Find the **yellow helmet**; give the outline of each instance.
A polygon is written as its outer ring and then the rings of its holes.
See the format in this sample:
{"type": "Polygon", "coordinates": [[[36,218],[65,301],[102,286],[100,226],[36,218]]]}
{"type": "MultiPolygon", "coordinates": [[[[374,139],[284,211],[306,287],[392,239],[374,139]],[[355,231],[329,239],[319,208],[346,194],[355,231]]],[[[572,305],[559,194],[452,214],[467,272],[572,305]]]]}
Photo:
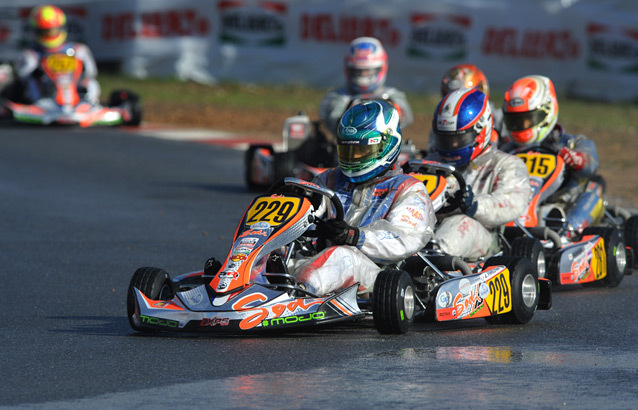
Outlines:
{"type": "Polygon", "coordinates": [[[61,46],[65,41],[67,37],[66,24],[66,17],[63,11],[58,7],[50,5],[44,5],[33,8],[30,14],[29,20],[31,27],[35,30],[38,43],[46,49],[54,49],[61,46]]]}

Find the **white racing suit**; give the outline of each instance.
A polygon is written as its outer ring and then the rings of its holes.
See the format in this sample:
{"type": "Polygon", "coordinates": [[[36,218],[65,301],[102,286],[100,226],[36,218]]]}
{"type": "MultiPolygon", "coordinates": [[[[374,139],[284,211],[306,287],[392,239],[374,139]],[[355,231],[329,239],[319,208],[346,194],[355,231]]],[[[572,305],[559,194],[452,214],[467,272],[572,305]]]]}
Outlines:
{"type": "MultiPolygon", "coordinates": [[[[492,145],[485,151],[467,165],[461,173],[467,184],[471,187],[478,205],[475,214],[471,217],[464,214],[444,215],[435,233],[435,237],[441,249],[448,254],[470,259],[476,259],[496,252],[496,228],[514,220],[525,211],[530,198],[531,189],[526,165],[520,158],[497,149],[492,145]]],[[[458,183],[452,176],[450,179],[449,192],[453,193],[458,190],[458,183]]],[[[434,153],[431,158],[437,160],[438,154],[434,153]]]]}
{"type": "MultiPolygon", "coordinates": [[[[314,182],[334,190],[344,205],[345,220],[349,225],[358,227],[360,232],[357,246],[330,246],[311,258],[296,261],[294,271],[298,281],[309,285],[319,296],[358,283],[360,292],[371,290],[382,265],[399,262],[421,250],[432,236],[435,222],[434,210],[423,183],[405,174],[396,166],[381,176],[360,184],[353,184],[342,174],[339,168],[330,169],[319,175],[314,182]]],[[[324,202],[318,213],[328,204],[324,202]]]]}
{"type": "MultiPolygon", "coordinates": [[[[559,210],[559,215],[546,215],[550,217],[562,217],[566,219],[569,227],[580,233],[583,229],[594,224],[602,217],[604,210],[604,189],[602,180],[591,179],[596,176],[599,167],[599,159],[595,143],[582,134],[572,135],[564,133],[561,126],[557,125],[543,141],[540,147],[545,147],[555,152],[559,152],[561,148],[566,147],[584,156],[584,167],[577,171],[572,168],[567,168],[565,180],[555,192],[548,192],[549,197],[543,202],[543,210],[539,221],[539,225],[545,225],[543,218],[550,209],[559,210]]],[[[515,145],[511,144],[506,146],[515,153],[517,150],[515,145]]],[[[525,147],[520,147],[520,151],[525,151],[525,147]]]]}
{"type": "Polygon", "coordinates": [[[83,88],[81,95],[83,99],[93,104],[98,104],[101,90],[97,78],[97,67],[93,56],[89,48],[85,45],[81,43],[67,42],[54,52],[50,52],[37,47],[24,49],[20,54],[16,66],[16,74],[24,88],[25,97],[33,103],[46,96],[47,92],[51,92],[55,86],[51,81],[43,72],[40,66],[43,57],[53,54],[65,54],[70,56],[74,56],[82,62],[83,66],[83,72],[78,84],[79,88],[83,88]]]}
{"type": "Polygon", "coordinates": [[[403,130],[413,123],[414,119],[413,113],[406,96],[404,92],[392,87],[380,87],[372,93],[364,94],[352,94],[347,87],[342,87],[331,91],[323,98],[320,104],[319,113],[320,118],[323,123],[332,134],[336,135],[339,121],[346,110],[356,103],[363,100],[378,99],[388,100],[393,103],[399,112],[400,124],[403,130]]]}

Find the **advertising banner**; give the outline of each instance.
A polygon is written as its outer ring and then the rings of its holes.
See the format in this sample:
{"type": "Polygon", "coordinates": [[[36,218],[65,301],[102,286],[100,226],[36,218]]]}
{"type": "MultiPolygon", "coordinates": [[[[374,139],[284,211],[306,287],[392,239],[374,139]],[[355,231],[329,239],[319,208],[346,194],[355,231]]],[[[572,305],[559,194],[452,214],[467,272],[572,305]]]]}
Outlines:
{"type": "MultiPolygon", "coordinates": [[[[555,0],[536,1],[516,0],[435,0],[226,0],[118,0],[84,1],[63,0],[57,3],[69,16],[69,37],[89,44],[99,63],[118,63],[124,72],[137,77],[170,76],[207,83],[223,80],[269,84],[296,84],[323,87],[339,86],[344,81],[343,56],[350,41],[358,36],[374,36],[383,43],[389,56],[388,84],[414,92],[437,92],[442,74],[451,66],[461,63],[474,63],[486,73],[492,89],[503,92],[516,78],[530,74],[542,74],[551,77],[560,93],[601,100],[635,100],[638,96],[638,1],[555,0]]],[[[0,2],[0,60],[9,60],[28,39],[28,11],[39,2],[24,1],[0,2]]]]}

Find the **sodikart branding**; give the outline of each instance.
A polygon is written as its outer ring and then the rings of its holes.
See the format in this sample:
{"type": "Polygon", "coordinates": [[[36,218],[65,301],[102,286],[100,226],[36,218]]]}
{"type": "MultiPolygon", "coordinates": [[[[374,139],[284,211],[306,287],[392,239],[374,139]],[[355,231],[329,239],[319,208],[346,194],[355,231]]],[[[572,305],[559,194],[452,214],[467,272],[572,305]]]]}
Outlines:
{"type": "Polygon", "coordinates": [[[244,0],[221,0],[216,4],[220,14],[220,42],[225,43],[231,43],[237,45],[270,46],[281,46],[285,44],[286,40],[285,26],[287,7],[285,3],[266,1],[255,2],[244,0]]]}
{"type": "Polygon", "coordinates": [[[638,73],[638,32],[635,28],[621,27],[597,23],[588,23],[586,31],[588,39],[587,62],[590,68],[597,70],[604,71],[631,73],[638,73]]]}
{"type": "Polygon", "coordinates": [[[471,25],[470,17],[462,15],[450,15],[427,13],[413,13],[410,18],[411,28],[410,38],[407,53],[412,56],[427,59],[444,61],[453,60],[460,60],[464,59],[467,53],[467,34],[471,25]]]}

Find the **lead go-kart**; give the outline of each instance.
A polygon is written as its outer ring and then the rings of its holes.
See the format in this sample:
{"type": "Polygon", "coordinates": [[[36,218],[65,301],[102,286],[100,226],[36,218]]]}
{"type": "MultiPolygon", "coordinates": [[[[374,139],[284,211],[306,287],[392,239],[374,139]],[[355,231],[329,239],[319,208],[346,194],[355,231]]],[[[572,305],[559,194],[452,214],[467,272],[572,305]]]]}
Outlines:
{"type": "Polygon", "coordinates": [[[416,317],[431,321],[445,321],[484,318],[491,323],[525,323],[531,320],[536,310],[551,308],[551,285],[549,281],[538,280],[536,270],[528,259],[517,257],[496,257],[472,268],[458,258],[421,252],[397,264],[384,266],[377,277],[371,294],[358,294],[358,283],[327,295],[315,295],[300,286],[289,270],[291,259],[299,256],[310,257],[319,252],[321,241],[312,228],[319,217],[316,212],[324,197],[333,205],[336,220],[344,216],[342,203],[333,191],[296,178],[286,178],[271,189],[270,193],[259,195],[249,205],[236,229],[231,247],[223,263],[210,258],[202,270],[186,273],[172,279],[166,271],[153,267],[138,268],[131,279],[127,296],[127,314],[133,330],[145,332],[165,331],[250,332],[291,329],[352,321],[371,316],[378,331],[383,334],[407,333],[416,317]]]}
{"type": "Polygon", "coordinates": [[[142,109],[139,95],[128,90],[116,90],[112,92],[106,105],[87,101],[83,96],[85,92],[79,84],[82,77],[83,69],[82,61],[74,56],[62,53],[43,56],[37,71],[45,80],[45,85],[42,98],[35,101],[24,102],[24,85],[15,81],[4,90],[2,100],[3,118],[19,123],[38,124],[47,125],[51,124],[70,125],[78,125],[82,127],[99,126],[124,125],[138,126],[141,122],[142,116],[142,109]]]}

